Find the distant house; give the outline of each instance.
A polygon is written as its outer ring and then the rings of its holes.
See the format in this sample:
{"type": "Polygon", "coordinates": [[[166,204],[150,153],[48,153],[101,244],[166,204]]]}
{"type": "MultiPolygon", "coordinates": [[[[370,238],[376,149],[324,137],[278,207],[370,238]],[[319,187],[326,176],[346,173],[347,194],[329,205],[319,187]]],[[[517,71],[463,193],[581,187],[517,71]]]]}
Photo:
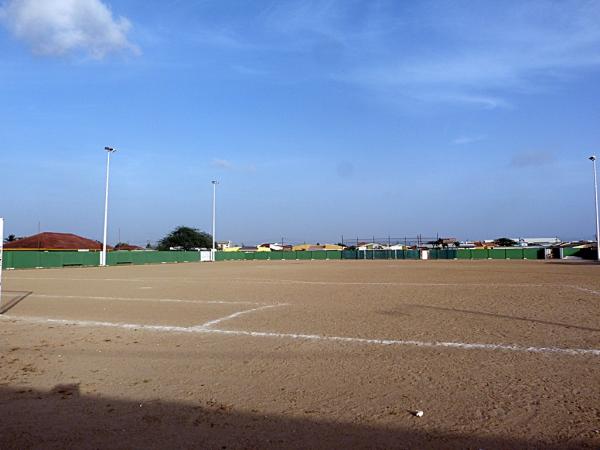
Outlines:
{"type": "Polygon", "coordinates": [[[315,244],[306,244],[306,243],[304,244],[294,245],[292,248],[293,251],[305,251],[309,249],[310,248],[315,246],[315,244]]]}
{"type": "Polygon", "coordinates": [[[534,237],[532,238],[510,238],[522,246],[548,246],[560,244],[562,241],[557,237],[534,237]]]}
{"type": "Polygon", "coordinates": [[[291,247],[293,251],[314,251],[334,250],[342,251],[345,247],[335,244],[302,244],[291,247]]]}
{"type": "Polygon", "coordinates": [[[233,247],[232,243],[233,242],[229,240],[227,241],[217,241],[216,244],[216,248],[219,250],[224,250],[233,247]]]}
{"type": "Polygon", "coordinates": [[[241,252],[257,252],[258,250],[259,249],[255,246],[243,246],[239,248],[240,253],[241,252]]]}
{"type": "Polygon", "coordinates": [[[380,250],[384,249],[384,246],[378,243],[359,243],[357,249],[362,251],[367,250],[380,250]]]}
{"type": "MultiPolygon", "coordinates": [[[[38,234],[27,237],[10,242],[4,244],[4,249],[9,250],[15,250],[19,249],[26,250],[102,250],[102,243],[70,233],[43,232],[38,234]]],[[[107,245],[107,248],[111,249],[113,248],[107,245]]]]}
{"type": "Polygon", "coordinates": [[[125,250],[129,251],[138,250],[144,250],[143,248],[138,246],[124,243],[120,244],[117,244],[114,248],[115,251],[120,251],[125,250]]]}
{"type": "Polygon", "coordinates": [[[387,250],[404,250],[405,248],[406,247],[402,244],[394,244],[384,248],[387,250]]]}

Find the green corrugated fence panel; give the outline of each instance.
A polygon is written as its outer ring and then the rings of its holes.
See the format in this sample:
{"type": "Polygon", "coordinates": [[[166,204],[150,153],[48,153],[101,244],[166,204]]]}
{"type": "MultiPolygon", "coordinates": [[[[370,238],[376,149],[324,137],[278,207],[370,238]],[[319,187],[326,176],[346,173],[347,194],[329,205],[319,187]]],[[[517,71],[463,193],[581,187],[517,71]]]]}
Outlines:
{"type": "Polygon", "coordinates": [[[148,264],[150,260],[150,255],[154,252],[146,251],[134,251],[136,252],[131,252],[131,255],[132,263],[137,265],[148,264]]]}
{"type": "Polygon", "coordinates": [[[100,252],[60,252],[62,255],[62,266],[95,266],[99,265],[100,256],[100,252]]]}
{"type": "Polygon", "coordinates": [[[201,256],[199,251],[187,251],[183,253],[185,253],[184,262],[186,261],[191,262],[199,262],[201,256]]]}
{"type": "Polygon", "coordinates": [[[2,268],[5,269],[10,268],[14,268],[13,256],[14,252],[5,251],[3,254],[2,268]]]}
{"type": "Polygon", "coordinates": [[[253,255],[255,255],[255,258],[253,259],[260,260],[268,260],[269,258],[269,253],[271,252],[266,252],[262,251],[264,252],[257,252],[253,255]]]}
{"type": "Polygon", "coordinates": [[[358,251],[356,250],[343,250],[341,253],[341,258],[344,259],[357,259],[358,257],[358,251]]]}
{"type": "Polygon", "coordinates": [[[516,248],[512,249],[506,249],[506,253],[505,255],[506,259],[523,259],[523,249],[521,248],[516,248]]]}
{"type": "Polygon", "coordinates": [[[472,259],[487,259],[489,256],[489,250],[487,249],[470,249],[471,253],[472,259]]]}
{"type": "Polygon", "coordinates": [[[132,264],[131,252],[127,251],[114,251],[112,252],[108,252],[107,257],[107,264],[110,265],[128,264],[132,264]]]}
{"type": "Polygon", "coordinates": [[[18,252],[9,252],[13,254],[12,263],[12,267],[16,269],[25,268],[35,268],[41,266],[40,257],[41,252],[33,251],[22,251],[18,252]]]}
{"type": "Polygon", "coordinates": [[[406,250],[405,253],[405,259],[420,259],[420,254],[418,250],[406,250]]]}
{"type": "Polygon", "coordinates": [[[41,252],[40,255],[40,262],[39,267],[62,267],[62,257],[61,252],[41,252]]]}
{"type": "Polygon", "coordinates": [[[279,260],[283,259],[283,251],[272,251],[270,252],[269,253],[269,259],[274,260],[279,260]]]}
{"type": "Polygon", "coordinates": [[[374,260],[375,259],[388,259],[390,258],[389,251],[387,250],[375,250],[373,253],[374,260]]]}
{"type": "MultiPolygon", "coordinates": [[[[523,251],[523,257],[527,259],[538,259],[540,258],[540,254],[539,249],[535,248],[524,248],[523,251]]],[[[543,251],[542,253],[542,260],[543,258],[543,251]]]]}
{"type": "Polygon", "coordinates": [[[312,257],[312,252],[308,251],[297,251],[296,253],[297,259],[302,260],[311,259],[312,257]]]}
{"type": "Polygon", "coordinates": [[[506,257],[506,249],[498,249],[494,248],[489,250],[489,257],[493,259],[505,259],[506,257]]]}
{"type": "Polygon", "coordinates": [[[311,251],[312,255],[312,259],[318,260],[322,260],[326,259],[327,256],[326,251],[320,250],[316,251],[311,251]]]}
{"type": "Polygon", "coordinates": [[[469,249],[460,249],[456,251],[457,256],[457,259],[471,259],[471,250],[469,249]]]}
{"type": "Polygon", "coordinates": [[[326,258],[329,259],[341,259],[341,251],[333,250],[329,250],[327,251],[326,252],[326,258]]]}
{"type": "Polygon", "coordinates": [[[244,259],[247,260],[255,260],[255,253],[253,252],[244,252],[244,259]]]}
{"type": "Polygon", "coordinates": [[[574,248],[563,248],[563,256],[579,256],[579,254],[582,249],[574,248]]]}

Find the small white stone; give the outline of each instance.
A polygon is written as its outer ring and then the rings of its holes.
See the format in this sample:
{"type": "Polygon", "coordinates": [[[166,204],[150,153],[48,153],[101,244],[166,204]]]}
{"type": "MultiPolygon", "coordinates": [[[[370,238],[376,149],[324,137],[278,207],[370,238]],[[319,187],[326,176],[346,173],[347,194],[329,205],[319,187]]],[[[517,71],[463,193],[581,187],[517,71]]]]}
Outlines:
{"type": "Polygon", "coordinates": [[[418,410],[414,412],[414,415],[417,417],[421,417],[425,414],[424,413],[422,410],[418,410]]]}

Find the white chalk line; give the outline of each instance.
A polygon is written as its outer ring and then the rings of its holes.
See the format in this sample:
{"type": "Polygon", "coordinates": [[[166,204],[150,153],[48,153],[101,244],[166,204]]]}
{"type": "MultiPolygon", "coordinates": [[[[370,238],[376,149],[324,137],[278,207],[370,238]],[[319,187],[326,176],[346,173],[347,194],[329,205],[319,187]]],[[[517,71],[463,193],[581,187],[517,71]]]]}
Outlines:
{"type": "Polygon", "coordinates": [[[592,294],[597,296],[600,295],[600,291],[599,291],[574,285],[573,286],[569,286],[580,291],[592,294]]]}
{"type": "Polygon", "coordinates": [[[171,303],[211,304],[220,304],[243,305],[264,305],[265,303],[246,301],[202,300],[170,299],[172,298],[149,298],[127,297],[94,296],[59,295],[41,294],[32,294],[27,297],[34,298],[47,298],[70,299],[79,299],[100,300],[115,301],[148,302],[171,303]]]}
{"type": "Polygon", "coordinates": [[[203,324],[198,326],[200,328],[205,329],[222,322],[228,320],[247,314],[258,311],[277,307],[281,306],[285,306],[288,304],[276,304],[272,305],[268,305],[246,310],[237,312],[224,317],[209,321],[203,324]]]}
{"type": "Polygon", "coordinates": [[[420,282],[362,282],[358,281],[354,282],[342,281],[315,281],[307,280],[269,279],[253,279],[235,278],[230,281],[253,283],[260,284],[303,284],[326,285],[367,285],[398,286],[435,287],[499,287],[515,287],[519,288],[524,287],[574,287],[569,285],[542,284],[520,283],[442,283],[420,282]]]}
{"type": "Polygon", "coordinates": [[[385,346],[409,346],[427,348],[448,348],[468,350],[495,350],[528,353],[580,356],[600,356],[600,349],[587,349],[548,347],[522,346],[517,345],[431,341],[404,340],[359,338],[351,337],[327,336],[312,334],[303,334],[234,330],[226,330],[207,328],[203,326],[183,327],[177,326],[152,325],[79,320],[53,319],[34,317],[0,315],[0,320],[9,320],[33,323],[71,325],[85,327],[103,327],[164,332],[215,334],[238,336],[281,338],[310,341],[316,341],[367,344],[385,346]]]}
{"type": "Polygon", "coordinates": [[[221,279],[193,279],[181,277],[143,278],[79,278],[67,279],[56,277],[11,277],[10,280],[52,280],[64,282],[67,281],[102,281],[125,282],[137,282],[160,281],[164,282],[177,280],[178,282],[191,283],[206,283],[213,282],[217,283],[230,282],[235,282],[259,284],[298,284],[321,285],[338,285],[342,286],[347,285],[387,286],[430,287],[477,287],[500,288],[504,287],[513,288],[521,288],[525,287],[538,288],[569,288],[574,289],[594,295],[600,295],[600,291],[586,288],[575,285],[532,283],[441,283],[419,282],[371,282],[321,281],[277,279],[247,279],[243,278],[221,279]]]}
{"type": "Polygon", "coordinates": [[[256,284],[298,284],[321,285],[368,285],[420,287],[482,287],[497,288],[501,287],[518,288],[528,287],[537,288],[565,288],[577,290],[600,296],[600,291],[595,290],[575,285],[561,284],[523,283],[442,283],[420,282],[362,282],[332,281],[291,280],[285,279],[253,279],[235,278],[230,281],[253,283],[256,284]]]}

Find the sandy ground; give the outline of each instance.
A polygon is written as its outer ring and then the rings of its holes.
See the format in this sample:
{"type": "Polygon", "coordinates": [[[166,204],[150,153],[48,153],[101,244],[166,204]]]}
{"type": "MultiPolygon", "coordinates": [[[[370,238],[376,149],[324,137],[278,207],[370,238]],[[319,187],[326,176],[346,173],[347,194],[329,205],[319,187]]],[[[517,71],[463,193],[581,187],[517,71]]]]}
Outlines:
{"type": "Polygon", "coordinates": [[[232,262],[4,272],[3,314],[0,318],[0,448],[565,448],[600,448],[600,266],[532,261],[251,261],[232,262]],[[420,419],[411,412],[424,410],[420,419]]]}

